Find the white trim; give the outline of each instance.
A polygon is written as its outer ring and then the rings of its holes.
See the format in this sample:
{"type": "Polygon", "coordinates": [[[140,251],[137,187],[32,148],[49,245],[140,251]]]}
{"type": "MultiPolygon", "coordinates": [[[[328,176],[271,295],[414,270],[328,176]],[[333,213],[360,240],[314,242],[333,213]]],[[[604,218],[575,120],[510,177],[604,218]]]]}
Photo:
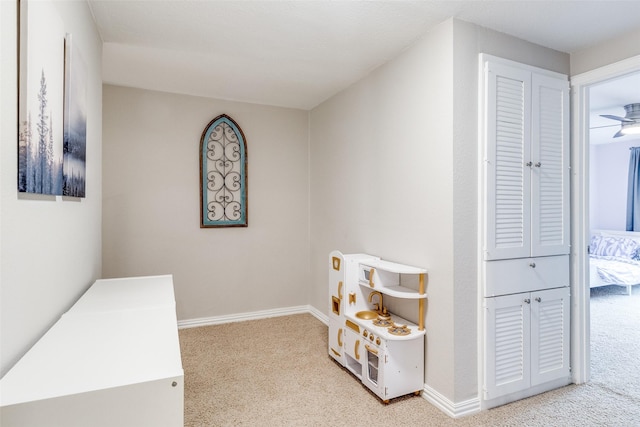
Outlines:
{"type": "Polygon", "coordinates": [[[324,324],[328,326],[329,319],[328,316],[323,313],[314,307],[310,305],[308,305],[308,312],[315,317],[324,324]]]}
{"type": "Polygon", "coordinates": [[[478,397],[457,403],[453,402],[437,391],[429,386],[425,384],[422,395],[423,398],[435,406],[451,418],[458,418],[471,415],[481,411],[480,400],[478,397]]]}
{"type": "Polygon", "coordinates": [[[589,266],[586,249],[589,236],[589,190],[588,186],[589,166],[589,135],[587,131],[589,126],[589,87],[594,84],[619,77],[640,70],[640,55],[639,55],[571,77],[572,105],[571,172],[571,189],[572,258],[571,262],[572,270],[571,290],[572,296],[571,325],[571,352],[572,380],[577,384],[589,381],[590,377],[590,324],[589,287],[587,282],[589,277],[589,266]]]}
{"type": "MultiPolygon", "coordinates": [[[[546,69],[530,65],[507,59],[500,57],[495,56],[484,53],[479,53],[481,64],[489,62],[505,65],[511,67],[522,69],[542,75],[560,79],[564,80],[568,80],[567,74],[561,73],[546,69]]],[[[480,68],[483,69],[484,65],[480,68]]]]}
{"type": "Polygon", "coordinates": [[[253,312],[242,313],[220,316],[182,320],[178,321],[178,329],[206,326],[245,321],[258,320],[268,318],[307,313],[312,315],[325,324],[328,324],[328,317],[315,308],[309,305],[298,306],[253,312]]]}
{"type": "Polygon", "coordinates": [[[482,410],[487,410],[523,399],[527,398],[557,389],[565,386],[571,383],[569,376],[564,378],[561,378],[510,394],[487,400],[482,402],[482,410]]]}
{"type": "MultiPolygon", "coordinates": [[[[486,184],[484,162],[486,161],[485,150],[485,118],[486,110],[485,106],[486,100],[486,88],[485,67],[486,55],[482,53],[479,55],[478,76],[478,134],[477,155],[479,160],[477,174],[478,172],[477,182],[478,186],[477,191],[477,204],[478,208],[477,223],[477,255],[476,259],[477,273],[477,284],[476,288],[477,308],[476,330],[477,334],[477,354],[476,363],[478,376],[478,386],[477,395],[482,397],[485,374],[484,371],[484,344],[486,339],[485,335],[486,327],[484,323],[485,316],[483,310],[484,295],[483,286],[484,270],[485,266],[483,253],[484,249],[485,223],[485,182],[486,184]]],[[[480,409],[482,409],[482,404],[479,400],[480,409]]]]}
{"type": "Polygon", "coordinates": [[[572,86],[585,86],[597,83],[600,83],[607,80],[619,77],[623,75],[639,71],[640,69],[640,55],[632,57],[592,70],[571,77],[571,82],[572,86]]]}

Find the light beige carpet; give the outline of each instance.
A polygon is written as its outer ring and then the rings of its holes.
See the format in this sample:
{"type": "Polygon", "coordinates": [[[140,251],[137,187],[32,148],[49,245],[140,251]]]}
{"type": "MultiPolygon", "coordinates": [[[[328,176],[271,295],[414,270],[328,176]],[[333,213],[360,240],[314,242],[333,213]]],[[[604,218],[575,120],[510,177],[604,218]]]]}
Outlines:
{"type": "MultiPolygon", "coordinates": [[[[394,426],[640,426],[640,400],[636,393],[640,388],[640,374],[627,375],[623,385],[617,388],[606,385],[606,370],[594,369],[594,381],[588,384],[570,386],[460,419],[451,419],[420,396],[411,396],[394,399],[387,406],[327,355],[327,327],[311,315],[304,314],[261,320],[185,329],[179,331],[185,377],[185,426],[394,426]],[[633,392],[624,389],[635,382],[633,392]]],[[[616,363],[612,355],[599,354],[606,364],[616,363]]],[[[634,366],[640,355],[631,358],[634,366]]]]}
{"type": "Polygon", "coordinates": [[[635,399],[640,411],[640,285],[635,285],[632,290],[632,295],[627,295],[625,287],[608,286],[591,289],[591,349],[592,357],[591,382],[595,385],[608,389],[612,392],[631,397],[635,399]]]}

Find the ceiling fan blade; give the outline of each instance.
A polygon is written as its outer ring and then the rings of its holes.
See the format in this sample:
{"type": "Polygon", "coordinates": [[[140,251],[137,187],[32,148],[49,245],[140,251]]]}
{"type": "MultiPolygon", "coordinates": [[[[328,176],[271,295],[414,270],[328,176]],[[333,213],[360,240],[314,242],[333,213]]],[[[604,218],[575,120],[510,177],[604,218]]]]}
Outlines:
{"type": "Polygon", "coordinates": [[[634,120],[622,117],[611,115],[599,115],[602,117],[611,119],[616,120],[627,123],[631,123],[635,122],[634,120]]]}
{"type": "Polygon", "coordinates": [[[611,124],[611,125],[593,126],[589,128],[590,130],[606,128],[613,127],[618,127],[621,125],[617,124],[611,124]]]}

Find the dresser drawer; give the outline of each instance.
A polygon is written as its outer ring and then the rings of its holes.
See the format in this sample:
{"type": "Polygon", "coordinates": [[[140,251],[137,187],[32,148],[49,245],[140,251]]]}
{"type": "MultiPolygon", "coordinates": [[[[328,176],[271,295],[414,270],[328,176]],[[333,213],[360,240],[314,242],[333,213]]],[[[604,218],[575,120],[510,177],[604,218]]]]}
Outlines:
{"type": "Polygon", "coordinates": [[[502,260],[485,262],[484,279],[484,297],[489,297],[569,286],[569,255],[502,260]]]}

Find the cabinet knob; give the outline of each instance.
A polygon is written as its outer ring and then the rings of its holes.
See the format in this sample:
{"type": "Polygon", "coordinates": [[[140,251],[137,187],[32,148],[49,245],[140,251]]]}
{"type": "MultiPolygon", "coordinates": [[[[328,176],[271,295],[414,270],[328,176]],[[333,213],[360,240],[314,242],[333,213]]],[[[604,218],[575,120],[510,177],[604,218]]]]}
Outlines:
{"type": "Polygon", "coordinates": [[[529,167],[531,167],[533,163],[530,161],[525,164],[525,165],[529,167]]]}
{"type": "Polygon", "coordinates": [[[541,162],[538,162],[533,166],[537,167],[541,167],[541,162]]]}
{"type": "Polygon", "coordinates": [[[532,268],[536,268],[536,266],[535,262],[533,262],[528,265],[532,268]]]}
{"type": "Polygon", "coordinates": [[[540,301],[541,303],[541,297],[537,297],[536,296],[535,301],[539,303],[540,301]]]}
{"type": "Polygon", "coordinates": [[[524,298],[524,303],[529,304],[530,304],[530,300],[531,299],[527,298],[525,300],[524,298]]]}

